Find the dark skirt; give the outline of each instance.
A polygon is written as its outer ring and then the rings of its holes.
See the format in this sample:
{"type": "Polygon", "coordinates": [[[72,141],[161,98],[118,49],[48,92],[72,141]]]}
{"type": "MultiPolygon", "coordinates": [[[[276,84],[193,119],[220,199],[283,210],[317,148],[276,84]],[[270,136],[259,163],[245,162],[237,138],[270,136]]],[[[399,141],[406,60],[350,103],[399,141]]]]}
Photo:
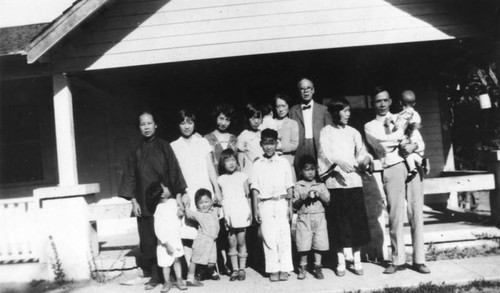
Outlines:
{"type": "Polygon", "coordinates": [[[154,217],[150,216],[142,217],[137,217],[138,230],[140,241],[140,251],[145,259],[149,259],[156,258],[156,253],[157,239],[154,230],[154,217]]]}
{"type": "Polygon", "coordinates": [[[337,248],[361,246],[367,244],[370,240],[370,235],[364,197],[363,192],[361,187],[357,188],[343,189],[329,189],[331,198],[327,213],[328,229],[330,242],[332,246],[337,248]]]}

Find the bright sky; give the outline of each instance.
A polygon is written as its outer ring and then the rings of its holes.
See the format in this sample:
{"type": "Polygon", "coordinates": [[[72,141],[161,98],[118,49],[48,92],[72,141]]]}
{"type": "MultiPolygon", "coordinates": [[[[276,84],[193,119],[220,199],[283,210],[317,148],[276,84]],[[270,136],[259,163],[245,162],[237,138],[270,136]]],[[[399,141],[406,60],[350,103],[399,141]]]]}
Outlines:
{"type": "Polygon", "coordinates": [[[7,27],[50,22],[57,17],[77,0],[0,0],[0,27],[7,27]]]}

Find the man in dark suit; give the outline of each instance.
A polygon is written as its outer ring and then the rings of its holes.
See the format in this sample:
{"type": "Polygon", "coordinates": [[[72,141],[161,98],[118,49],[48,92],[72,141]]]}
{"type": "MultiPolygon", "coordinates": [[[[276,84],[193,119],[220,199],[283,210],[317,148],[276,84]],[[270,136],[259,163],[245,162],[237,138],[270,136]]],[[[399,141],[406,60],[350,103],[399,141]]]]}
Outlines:
{"type": "Polygon", "coordinates": [[[298,162],[303,155],[308,154],[316,158],[319,146],[319,138],[321,129],[325,126],[332,124],[332,118],[326,106],[320,104],[313,101],[314,87],[313,82],[306,78],[302,78],[297,84],[301,99],[301,103],[292,107],[289,114],[290,118],[297,121],[299,126],[299,144],[296,153],[294,165],[297,176],[299,173],[298,162]]]}

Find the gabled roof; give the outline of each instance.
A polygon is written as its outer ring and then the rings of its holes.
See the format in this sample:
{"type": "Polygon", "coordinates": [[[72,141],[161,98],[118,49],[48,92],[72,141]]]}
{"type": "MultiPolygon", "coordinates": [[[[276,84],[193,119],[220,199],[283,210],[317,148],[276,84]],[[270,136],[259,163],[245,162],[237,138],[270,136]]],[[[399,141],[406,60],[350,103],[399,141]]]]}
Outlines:
{"type": "Polygon", "coordinates": [[[44,27],[48,26],[48,23],[39,23],[41,24],[36,24],[20,26],[0,28],[0,56],[18,54],[25,54],[26,50],[25,49],[33,38],[42,31],[44,27]]]}
{"type": "Polygon", "coordinates": [[[36,61],[58,43],[71,32],[106,4],[113,0],[77,0],[71,7],[64,11],[62,15],[56,19],[41,33],[31,42],[26,50],[28,55],[27,59],[30,64],[36,61]]]}

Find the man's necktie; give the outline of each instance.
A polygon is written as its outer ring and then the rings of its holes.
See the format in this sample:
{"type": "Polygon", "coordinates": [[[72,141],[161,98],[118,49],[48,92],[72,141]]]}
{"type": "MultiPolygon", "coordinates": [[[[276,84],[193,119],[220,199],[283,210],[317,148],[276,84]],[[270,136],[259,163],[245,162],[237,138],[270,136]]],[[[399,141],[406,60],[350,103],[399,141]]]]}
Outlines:
{"type": "Polygon", "coordinates": [[[392,133],[391,128],[391,123],[393,123],[392,119],[389,117],[387,117],[384,122],[384,126],[385,132],[386,134],[390,134],[392,133]]]}

